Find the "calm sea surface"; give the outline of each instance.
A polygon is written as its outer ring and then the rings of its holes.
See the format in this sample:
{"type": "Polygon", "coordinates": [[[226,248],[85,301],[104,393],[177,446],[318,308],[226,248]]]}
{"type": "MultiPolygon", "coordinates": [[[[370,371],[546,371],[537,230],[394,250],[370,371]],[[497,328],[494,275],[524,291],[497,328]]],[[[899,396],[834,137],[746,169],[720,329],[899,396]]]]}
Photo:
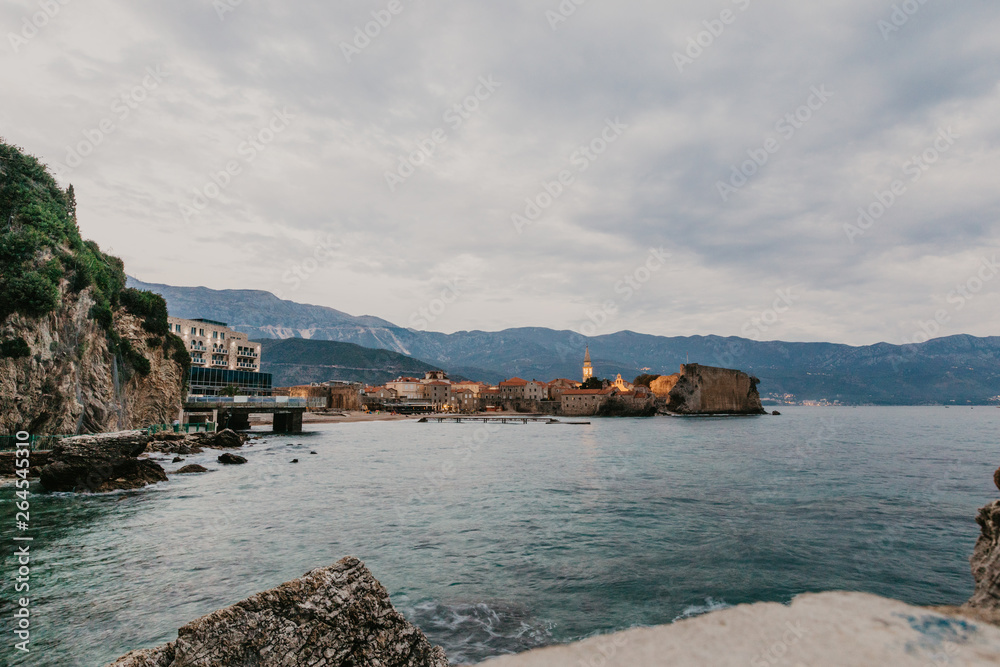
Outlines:
{"type": "MultiPolygon", "coordinates": [[[[27,658],[12,658],[10,635],[3,641],[1,661],[27,665],[99,666],[130,650],[168,642],[186,622],[351,554],[362,558],[391,593],[394,604],[460,663],[640,625],[660,624],[722,606],[755,601],[787,601],[801,592],[840,589],[872,592],[919,604],[961,603],[973,590],[968,560],[979,531],[973,519],[978,507],[999,496],[991,477],[1000,460],[1000,410],[993,408],[786,408],[781,418],[596,420],[590,426],[490,426],[394,422],[312,426],[312,433],[259,440],[247,450],[249,465],[223,468],[214,462],[217,451],[186,458],[217,470],[205,475],[181,476],[143,491],[96,496],[34,495],[31,513],[36,539],[32,547],[33,651],[27,658]]],[[[13,562],[4,546],[2,616],[9,619],[13,562]]],[[[1,487],[4,544],[10,546],[13,488],[1,487]]]]}

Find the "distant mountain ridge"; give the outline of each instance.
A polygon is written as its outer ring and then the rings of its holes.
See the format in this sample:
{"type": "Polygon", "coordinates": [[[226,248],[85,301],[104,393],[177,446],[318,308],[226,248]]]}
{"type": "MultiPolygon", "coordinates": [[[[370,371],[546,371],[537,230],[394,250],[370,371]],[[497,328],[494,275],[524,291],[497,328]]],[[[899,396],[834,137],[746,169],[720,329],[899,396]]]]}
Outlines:
{"type": "Polygon", "coordinates": [[[440,369],[435,366],[392,351],[364,347],[350,343],[321,340],[308,340],[299,338],[261,340],[261,372],[271,373],[274,386],[289,386],[330,381],[347,381],[375,385],[379,385],[401,376],[412,376],[423,377],[425,372],[440,369]]]}
{"type": "Polygon", "coordinates": [[[916,345],[900,346],[883,343],[859,347],[829,343],[794,343],[713,336],[666,337],[625,331],[587,338],[576,333],[542,328],[519,328],[496,332],[468,331],[447,334],[403,328],[376,317],[354,317],[331,308],[305,305],[283,300],[267,292],[176,287],[143,283],[130,278],[129,285],[164,295],[172,316],[218,318],[256,338],[297,338],[339,341],[398,352],[463,376],[494,382],[512,376],[541,379],[579,376],[585,344],[590,346],[597,376],[612,377],[620,373],[629,380],[643,372],[672,374],[686,361],[742,369],[760,378],[763,398],[791,395],[797,400],[826,400],[850,404],[912,405],[917,404],[987,404],[1000,394],[1000,337],[951,336],[916,345]]]}

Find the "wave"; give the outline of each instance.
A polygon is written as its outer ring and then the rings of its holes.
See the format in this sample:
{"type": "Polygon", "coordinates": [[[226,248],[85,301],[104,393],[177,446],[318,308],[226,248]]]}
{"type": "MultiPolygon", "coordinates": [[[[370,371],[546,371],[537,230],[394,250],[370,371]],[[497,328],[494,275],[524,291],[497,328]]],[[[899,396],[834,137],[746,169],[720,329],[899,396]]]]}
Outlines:
{"type": "Polygon", "coordinates": [[[532,617],[525,606],[501,601],[459,604],[446,604],[435,601],[427,601],[408,608],[401,607],[401,612],[427,635],[431,642],[442,646],[453,664],[474,664],[499,655],[519,653],[555,643],[551,633],[553,624],[532,617]]]}
{"type": "Polygon", "coordinates": [[[725,609],[731,608],[731,605],[722,600],[716,600],[710,597],[705,599],[704,605],[689,605],[682,610],[681,614],[674,618],[672,622],[675,622],[686,619],[725,609]]]}

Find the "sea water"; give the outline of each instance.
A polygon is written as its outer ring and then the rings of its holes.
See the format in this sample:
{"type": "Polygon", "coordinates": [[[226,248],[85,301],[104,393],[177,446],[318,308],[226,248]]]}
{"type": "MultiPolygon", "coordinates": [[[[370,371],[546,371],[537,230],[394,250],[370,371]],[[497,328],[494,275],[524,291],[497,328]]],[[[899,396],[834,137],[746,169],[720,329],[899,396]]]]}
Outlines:
{"type": "MultiPolygon", "coordinates": [[[[208,474],[179,476],[144,490],[101,495],[45,494],[32,485],[32,652],[12,662],[26,665],[99,666],[129,651],[174,640],[178,626],[351,554],[362,559],[390,592],[394,605],[459,663],[633,627],[661,624],[726,606],[757,601],[786,602],[803,591],[864,590],[921,605],[962,603],[973,590],[968,560],[977,536],[976,509],[1000,495],[991,478],[1000,461],[1000,409],[928,408],[784,408],[782,417],[591,419],[589,425],[503,425],[390,422],[314,425],[301,435],[266,436],[246,449],[246,466],[220,466],[213,450],[164,467],[169,471],[193,462],[214,469],[208,474]]],[[[0,487],[4,544],[13,544],[13,486],[0,487]]],[[[12,613],[14,562],[4,548],[2,616],[12,613]]]]}

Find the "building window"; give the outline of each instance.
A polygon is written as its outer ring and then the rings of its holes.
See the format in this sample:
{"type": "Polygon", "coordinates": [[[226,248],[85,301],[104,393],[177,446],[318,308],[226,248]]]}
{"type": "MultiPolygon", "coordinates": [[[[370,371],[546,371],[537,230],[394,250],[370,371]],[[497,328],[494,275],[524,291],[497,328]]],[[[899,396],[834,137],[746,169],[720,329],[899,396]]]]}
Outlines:
{"type": "Polygon", "coordinates": [[[204,329],[199,329],[199,335],[203,337],[205,336],[205,332],[204,329]]]}
{"type": "Polygon", "coordinates": [[[191,335],[197,335],[197,329],[194,327],[192,327],[191,330],[191,335]]]}

